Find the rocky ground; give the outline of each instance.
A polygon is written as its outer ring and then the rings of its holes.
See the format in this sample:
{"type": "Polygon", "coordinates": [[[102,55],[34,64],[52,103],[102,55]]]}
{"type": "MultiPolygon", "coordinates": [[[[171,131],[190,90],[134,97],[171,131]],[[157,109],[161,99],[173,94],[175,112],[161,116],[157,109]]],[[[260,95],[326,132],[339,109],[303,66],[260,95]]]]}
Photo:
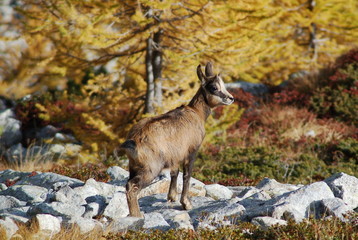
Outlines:
{"type": "MultiPolygon", "coordinates": [[[[62,228],[77,225],[83,234],[97,228],[109,232],[119,232],[128,230],[153,229],[168,230],[174,228],[196,229],[201,228],[215,229],[220,226],[234,224],[240,221],[247,221],[265,228],[275,224],[286,224],[289,219],[299,222],[309,217],[322,218],[334,216],[346,221],[344,215],[358,210],[358,178],[342,173],[338,173],[324,180],[307,185],[299,185],[283,184],[271,179],[265,178],[256,186],[248,186],[227,187],[217,184],[206,185],[192,177],[190,192],[191,198],[194,208],[189,211],[184,211],[179,203],[167,203],[166,195],[170,180],[169,174],[163,174],[141,192],[139,201],[141,209],[144,213],[144,218],[138,218],[128,217],[128,209],[125,193],[125,184],[128,177],[128,172],[120,167],[111,167],[107,171],[112,180],[108,183],[98,182],[90,178],[86,182],[49,172],[19,172],[8,169],[0,172],[0,227],[4,228],[9,239],[18,229],[17,223],[26,223],[36,221],[41,232],[45,234],[55,234],[62,228]]],[[[182,185],[179,180],[178,189],[180,193],[182,185]]]]}

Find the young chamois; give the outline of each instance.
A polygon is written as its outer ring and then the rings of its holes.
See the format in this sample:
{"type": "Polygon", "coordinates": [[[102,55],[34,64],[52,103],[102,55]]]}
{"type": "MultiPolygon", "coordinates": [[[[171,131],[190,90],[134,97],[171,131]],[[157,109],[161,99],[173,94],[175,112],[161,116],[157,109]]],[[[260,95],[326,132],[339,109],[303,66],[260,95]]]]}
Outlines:
{"type": "Polygon", "coordinates": [[[197,75],[201,82],[200,88],[187,106],[182,106],[161,115],[154,117],[143,119],[133,126],[129,132],[126,141],[120,146],[125,150],[129,160],[129,170],[130,174],[128,182],[126,186],[126,192],[130,215],[136,217],[141,217],[137,196],[141,189],[148,185],[166,168],[170,169],[171,181],[168,196],[168,201],[177,201],[177,180],[180,164],[183,164],[183,187],[180,201],[184,209],[191,209],[192,205],[188,197],[189,183],[196,154],[205,136],[205,131],[204,124],[211,112],[211,108],[221,105],[229,105],[235,101],[233,97],[226,89],[220,75],[214,75],[210,61],[206,66],[204,75],[199,64],[197,68],[197,75]]]}

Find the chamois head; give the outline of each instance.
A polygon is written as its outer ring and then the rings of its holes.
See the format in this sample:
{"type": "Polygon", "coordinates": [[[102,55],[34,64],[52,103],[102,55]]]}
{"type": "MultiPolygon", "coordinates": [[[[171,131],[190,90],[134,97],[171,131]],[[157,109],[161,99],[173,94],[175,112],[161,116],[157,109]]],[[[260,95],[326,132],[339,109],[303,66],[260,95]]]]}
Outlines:
{"type": "Polygon", "coordinates": [[[205,76],[203,73],[201,69],[201,65],[200,64],[197,68],[197,73],[198,77],[201,82],[201,86],[203,90],[204,98],[206,99],[207,103],[210,107],[215,107],[221,105],[229,105],[233,103],[234,99],[232,95],[227,91],[223,81],[220,76],[220,74],[214,74],[212,69],[212,65],[209,61],[206,65],[205,70],[205,76]]]}

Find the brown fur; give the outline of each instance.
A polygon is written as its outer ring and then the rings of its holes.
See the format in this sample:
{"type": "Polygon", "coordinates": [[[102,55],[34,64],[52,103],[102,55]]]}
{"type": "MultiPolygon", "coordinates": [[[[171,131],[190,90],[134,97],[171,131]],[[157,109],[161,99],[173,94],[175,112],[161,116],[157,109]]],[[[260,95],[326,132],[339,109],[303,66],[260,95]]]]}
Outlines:
{"type": "Polygon", "coordinates": [[[185,209],[191,209],[192,205],[188,197],[189,182],[196,153],[198,150],[205,136],[205,129],[204,124],[211,111],[210,108],[220,105],[227,105],[233,103],[233,98],[226,90],[220,77],[212,73],[212,67],[209,62],[206,66],[206,77],[202,72],[199,64],[197,71],[198,76],[202,83],[196,94],[187,106],[182,106],[159,116],[143,119],[133,126],[127,137],[127,141],[121,145],[124,148],[129,159],[129,166],[130,176],[126,187],[127,191],[127,200],[131,216],[139,217],[141,215],[138,203],[137,196],[140,190],[148,185],[165,168],[171,169],[171,182],[168,197],[169,201],[177,201],[177,178],[180,164],[183,164],[183,190],[180,201],[185,209]]]}

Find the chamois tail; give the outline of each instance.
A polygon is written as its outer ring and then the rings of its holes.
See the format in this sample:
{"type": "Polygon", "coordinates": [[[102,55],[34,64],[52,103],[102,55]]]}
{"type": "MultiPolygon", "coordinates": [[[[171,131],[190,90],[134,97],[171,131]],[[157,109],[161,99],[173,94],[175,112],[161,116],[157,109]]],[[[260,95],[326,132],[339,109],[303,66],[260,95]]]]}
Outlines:
{"type": "Polygon", "coordinates": [[[132,156],[130,157],[135,158],[137,157],[137,146],[135,141],[130,139],[128,140],[127,140],[119,146],[123,149],[124,149],[128,156],[132,156]]]}
{"type": "Polygon", "coordinates": [[[127,149],[132,151],[136,150],[136,144],[134,140],[128,139],[130,140],[127,140],[119,146],[122,148],[127,149]]]}

